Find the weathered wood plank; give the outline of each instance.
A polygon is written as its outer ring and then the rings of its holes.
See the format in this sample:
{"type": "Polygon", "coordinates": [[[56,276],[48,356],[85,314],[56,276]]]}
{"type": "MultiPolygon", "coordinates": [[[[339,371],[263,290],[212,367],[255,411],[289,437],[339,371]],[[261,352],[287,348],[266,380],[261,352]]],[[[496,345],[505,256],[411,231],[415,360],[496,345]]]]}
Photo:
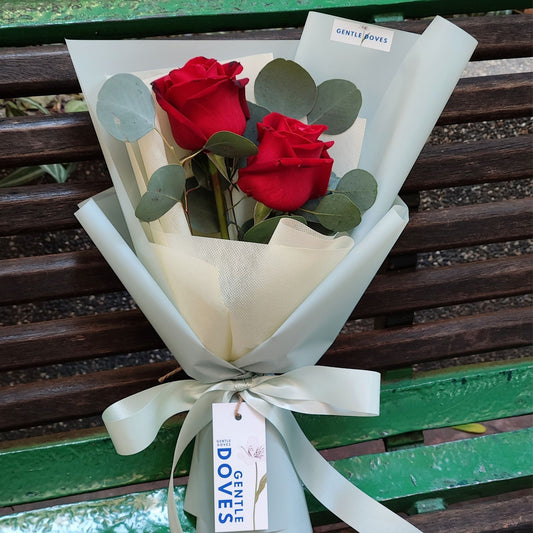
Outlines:
{"type": "Polygon", "coordinates": [[[121,353],[135,352],[163,347],[163,343],[139,310],[109,312],[95,315],[0,327],[0,371],[11,370],[19,368],[36,367],[106,356],[121,353]]]}
{"type": "Polygon", "coordinates": [[[0,304],[18,303],[48,299],[61,298],[119,290],[123,290],[121,283],[96,249],[41,256],[3,260],[0,272],[0,304]]]}
{"type": "MultiPolygon", "coordinates": [[[[405,183],[402,191],[406,193],[432,189],[528,178],[532,175],[531,146],[532,141],[530,134],[506,139],[479,140],[474,143],[456,143],[444,145],[426,145],[405,183]]],[[[79,226],[73,215],[79,202],[111,186],[111,180],[81,183],[48,184],[0,189],[0,210],[4,215],[0,221],[0,235],[8,235],[31,231],[38,231],[42,229],[41,217],[43,202],[47,207],[47,230],[64,229],[79,226]]],[[[413,222],[406,228],[409,232],[413,222]]]]}
{"type": "MultiPolygon", "coordinates": [[[[533,331],[530,325],[533,320],[533,312],[528,306],[487,313],[401,327],[341,334],[321,360],[320,364],[350,368],[387,369],[411,366],[417,363],[504,349],[526,346],[533,342],[533,331]]],[[[123,353],[162,348],[163,343],[152,327],[138,310],[107,313],[98,315],[0,327],[0,371],[14,370],[29,367],[38,367],[58,363],[65,363],[123,353]]]]}
{"type": "Polygon", "coordinates": [[[470,503],[460,507],[447,509],[446,511],[422,514],[408,518],[410,522],[426,533],[440,533],[444,531],[452,531],[456,533],[499,533],[520,532],[525,533],[533,529],[533,517],[531,511],[533,507],[533,497],[530,493],[512,498],[504,498],[500,501],[483,501],[470,503]]]}
{"type": "Polygon", "coordinates": [[[533,341],[533,329],[531,325],[533,318],[533,310],[528,307],[504,310],[400,327],[372,330],[340,335],[321,360],[319,364],[354,368],[375,369],[386,369],[408,367],[418,363],[524,346],[530,345],[533,341]]]}
{"type": "MultiPolygon", "coordinates": [[[[80,113],[10,118],[0,121],[0,134],[4,148],[0,153],[0,165],[5,167],[47,163],[77,161],[101,157],[101,151],[88,113],[80,113]]],[[[530,95],[533,83],[529,73],[514,74],[461,79],[439,119],[438,124],[448,124],[529,116],[533,111],[533,105],[530,95]],[[472,101],[476,101],[478,105],[472,107],[472,101]]]]}
{"type": "Polygon", "coordinates": [[[30,231],[38,232],[43,230],[50,231],[80,227],[74,215],[79,203],[111,186],[111,181],[99,181],[54,183],[7,188],[0,188],[0,211],[3,215],[0,220],[0,235],[14,235],[30,231]],[[46,225],[43,227],[43,206],[46,206],[46,225]]]}
{"type": "Polygon", "coordinates": [[[177,367],[176,363],[170,361],[134,367],[119,368],[107,371],[95,372],[81,375],[24,383],[2,388],[0,392],[1,401],[0,412],[0,429],[5,430],[20,427],[27,427],[53,421],[67,420],[99,414],[110,404],[121,398],[158,384],[157,379],[177,367]]]}
{"type": "Polygon", "coordinates": [[[530,289],[532,281],[532,261],[528,255],[507,257],[461,264],[446,267],[421,269],[413,272],[398,272],[393,275],[378,274],[374,279],[354,310],[351,318],[360,318],[393,313],[479,301],[527,293],[530,289]]]}
{"type": "Polygon", "coordinates": [[[0,152],[0,166],[5,167],[52,163],[62,163],[92,159],[101,157],[101,151],[88,112],[49,115],[39,116],[27,116],[4,119],[0,121],[0,136],[3,148],[0,152]]]}
{"type": "MultiPolygon", "coordinates": [[[[464,533],[526,533],[533,529],[533,519],[531,513],[533,506],[533,497],[530,493],[518,496],[511,495],[507,498],[503,497],[496,501],[490,501],[482,500],[450,508],[443,511],[435,511],[408,517],[407,520],[425,533],[441,533],[445,532],[464,533]]],[[[355,533],[355,530],[341,523],[314,527],[314,533],[355,533]]]]}
{"type": "MultiPolygon", "coordinates": [[[[0,61],[2,65],[0,72],[0,98],[20,96],[30,96],[63,93],[78,93],[80,89],[71,60],[65,45],[6,48],[0,48],[0,61]]],[[[476,38],[480,42],[473,55],[473,60],[524,57],[530,56],[531,30],[533,16],[528,15],[509,17],[476,17],[454,18],[453,22],[476,38]],[[513,35],[512,40],[507,37],[513,35]]],[[[246,39],[299,39],[302,28],[288,28],[281,30],[260,30],[243,32],[239,31],[217,35],[217,39],[231,38],[246,39]]],[[[429,20],[409,20],[398,23],[383,23],[383,25],[415,33],[422,33],[429,23],[429,20]]],[[[198,34],[178,37],[183,39],[214,38],[214,36],[198,34]]]]}
{"type": "MultiPolygon", "coordinates": [[[[507,257],[446,267],[428,268],[412,272],[396,272],[377,275],[356,308],[352,318],[358,318],[427,308],[522,294],[528,291],[528,282],[531,278],[531,259],[527,256],[507,257]]],[[[0,272],[0,304],[6,304],[53,299],[112,291],[123,290],[121,283],[96,249],[91,250],[34,257],[4,260],[0,272]]]]}
{"type": "Polygon", "coordinates": [[[511,200],[412,213],[408,226],[395,245],[392,254],[407,253],[415,253],[472,246],[482,243],[491,243],[526,239],[532,236],[533,228],[531,224],[533,208],[533,199],[527,198],[516,200],[511,200]]]}
{"type": "MultiPolygon", "coordinates": [[[[171,2],[138,2],[133,6],[122,6],[111,0],[105,0],[89,6],[75,4],[67,6],[58,2],[37,2],[29,0],[18,0],[16,9],[3,10],[0,19],[0,39],[7,45],[25,45],[47,43],[61,43],[67,38],[134,38],[158,35],[175,35],[180,33],[225,31],[230,30],[300,26],[305,22],[307,11],[317,10],[358,20],[371,22],[381,15],[401,15],[405,18],[431,17],[437,14],[450,15],[474,11],[477,7],[465,5],[461,0],[428,0],[415,2],[402,0],[390,0],[378,3],[361,0],[349,6],[340,1],[303,0],[296,4],[282,0],[276,0],[265,5],[254,0],[244,0],[237,6],[229,2],[206,2],[199,4],[191,0],[181,0],[178,8],[171,2]],[[98,31],[93,27],[92,21],[98,21],[98,31]]],[[[529,7],[527,0],[486,0],[483,5],[484,11],[529,7]]]]}
{"type": "Polygon", "coordinates": [[[532,80],[530,73],[518,73],[520,74],[486,76],[461,79],[450,98],[437,123],[442,125],[455,123],[474,122],[486,120],[506,119],[520,117],[529,117],[533,111],[533,102],[531,98],[532,80]],[[475,107],[471,102],[476,102],[475,107]]]}
{"type": "Polygon", "coordinates": [[[522,135],[516,137],[497,139],[478,140],[474,142],[454,143],[439,145],[426,144],[402,188],[403,192],[412,192],[435,189],[443,189],[448,187],[469,185],[519,179],[527,179],[531,177],[533,169],[533,162],[531,158],[531,148],[533,140],[532,135],[522,135]]]}

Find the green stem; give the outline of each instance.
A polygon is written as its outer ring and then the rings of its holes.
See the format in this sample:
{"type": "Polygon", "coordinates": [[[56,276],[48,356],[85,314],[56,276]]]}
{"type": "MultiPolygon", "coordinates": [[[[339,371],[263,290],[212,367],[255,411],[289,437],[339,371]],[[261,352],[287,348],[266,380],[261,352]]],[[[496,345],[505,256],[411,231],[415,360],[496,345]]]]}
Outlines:
{"type": "Polygon", "coordinates": [[[215,201],[218,221],[220,230],[221,238],[226,239],[230,239],[229,235],[226,217],[226,208],[224,196],[220,180],[220,174],[214,165],[210,161],[211,177],[215,201]]]}

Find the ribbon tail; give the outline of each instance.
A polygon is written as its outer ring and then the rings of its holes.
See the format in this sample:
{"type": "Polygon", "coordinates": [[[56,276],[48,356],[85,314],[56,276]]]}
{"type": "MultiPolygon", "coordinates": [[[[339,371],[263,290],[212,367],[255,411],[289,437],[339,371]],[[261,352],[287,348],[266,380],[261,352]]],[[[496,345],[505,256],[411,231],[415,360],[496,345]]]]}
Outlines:
{"type": "Polygon", "coordinates": [[[345,478],[322,457],[309,441],[294,418],[291,412],[283,410],[256,398],[251,395],[247,395],[246,400],[250,405],[268,419],[280,433],[286,444],[295,469],[302,481],[311,493],[327,508],[347,524],[361,533],[422,533],[418,529],[356,487],[345,478]]]}
{"type": "Polygon", "coordinates": [[[187,446],[196,436],[200,431],[212,421],[212,414],[211,407],[213,402],[228,400],[227,396],[232,394],[225,391],[214,390],[206,393],[201,396],[191,408],[182,425],[176,444],[170,476],[168,490],[167,505],[170,529],[171,533],[183,533],[178,515],[174,492],[174,472],[178,462],[183,452],[187,446]]]}

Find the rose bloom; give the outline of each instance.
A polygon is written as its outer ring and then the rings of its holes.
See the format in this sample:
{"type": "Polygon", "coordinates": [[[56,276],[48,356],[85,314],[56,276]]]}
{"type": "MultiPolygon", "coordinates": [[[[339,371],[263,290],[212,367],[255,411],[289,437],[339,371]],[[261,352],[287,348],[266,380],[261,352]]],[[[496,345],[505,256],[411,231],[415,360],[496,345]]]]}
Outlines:
{"type": "Polygon", "coordinates": [[[320,197],[326,194],[333,163],[326,150],[333,145],[333,141],[324,142],[317,139],[327,127],[323,125],[307,125],[295,119],[289,118],[278,113],[269,113],[258,126],[258,135],[259,143],[257,155],[248,158],[247,166],[239,171],[238,187],[246,194],[275,210],[287,212],[294,211],[311,199],[320,197]]]}
{"type": "Polygon", "coordinates": [[[249,114],[244,88],[249,79],[236,80],[236,76],[244,69],[238,61],[221,64],[214,59],[207,59],[203,57],[197,57],[190,60],[181,68],[173,70],[167,75],[155,80],[152,85],[158,103],[168,115],[172,133],[177,144],[184,149],[193,150],[201,149],[211,135],[219,131],[230,131],[240,135],[244,132],[249,114]]]}

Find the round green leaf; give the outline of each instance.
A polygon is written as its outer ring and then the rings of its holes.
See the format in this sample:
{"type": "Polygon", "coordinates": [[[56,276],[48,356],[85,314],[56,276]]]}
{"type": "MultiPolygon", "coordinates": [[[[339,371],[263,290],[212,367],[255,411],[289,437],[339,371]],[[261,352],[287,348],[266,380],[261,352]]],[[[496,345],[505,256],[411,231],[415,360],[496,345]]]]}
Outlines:
{"type": "Polygon", "coordinates": [[[347,196],[358,206],[361,211],[365,211],[371,207],[375,201],[377,194],[377,190],[378,186],[376,181],[372,174],[365,170],[361,169],[353,169],[344,175],[341,179],[336,188],[336,192],[341,192],[347,196]]]}
{"type": "Polygon", "coordinates": [[[283,215],[267,219],[254,226],[244,234],[244,241],[251,242],[262,243],[267,244],[275,230],[279,222],[283,218],[293,218],[305,224],[306,223],[304,218],[299,216],[294,216],[288,217],[283,215]]]}
{"type": "Polygon", "coordinates": [[[325,124],[328,128],[327,133],[333,135],[340,134],[350,128],[355,121],[357,117],[362,104],[362,98],[361,93],[357,87],[350,81],[339,79],[333,79],[324,82],[318,86],[318,95],[314,106],[308,116],[308,120],[309,124],[325,124]]]}
{"type": "Polygon", "coordinates": [[[186,179],[183,167],[179,165],[166,165],[156,170],[150,179],[147,187],[147,191],[142,197],[135,211],[136,216],[141,220],[148,222],[158,219],[175,205],[183,195],[186,179]]]}
{"type": "Polygon", "coordinates": [[[188,193],[187,198],[187,203],[189,215],[189,220],[193,231],[198,234],[211,235],[219,233],[219,226],[216,212],[216,208],[213,193],[204,188],[200,188],[188,193]]]}
{"type": "Polygon", "coordinates": [[[229,131],[219,131],[211,136],[207,141],[204,147],[204,149],[221,156],[234,158],[247,157],[256,154],[258,150],[256,145],[253,142],[246,138],[229,131]]]}
{"type": "Polygon", "coordinates": [[[151,92],[139,78],[131,74],[116,74],[107,80],[99,91],[96,111],[99,120],[108,133],[119,140],[133,142],[142,137],[154,128],[155,116],[155,108],[151,92]]]}
{"type": "Polygon", "coordinates": [[[319,222],[326,228],[336,232],[349,231],[358,225],[361,221],[361,213],[359,209],[345,194],[333,193],[323,197],[317,208],[316,213],[319,222]]]}
{"type": "Polygon", "coordinates": [[[270,62],[261,70],[256,79],[254,87],[254,95],[258,104],[268,109],[293,118],[299,119],[307,115],[314,106],[317,94],[316,84],[308,72],[295,62],[279,58],[270,62]]]}
{"type": "Polygon", "coordinates": [[[257,123],[262,122],[265,116],[271,112],[265,108],[255,104],[251,102],[247,102],[250,113],[250,117],[247,123],[245,131],[242,135],[256,144],[257,144],[258,138],[257,123]]]}

